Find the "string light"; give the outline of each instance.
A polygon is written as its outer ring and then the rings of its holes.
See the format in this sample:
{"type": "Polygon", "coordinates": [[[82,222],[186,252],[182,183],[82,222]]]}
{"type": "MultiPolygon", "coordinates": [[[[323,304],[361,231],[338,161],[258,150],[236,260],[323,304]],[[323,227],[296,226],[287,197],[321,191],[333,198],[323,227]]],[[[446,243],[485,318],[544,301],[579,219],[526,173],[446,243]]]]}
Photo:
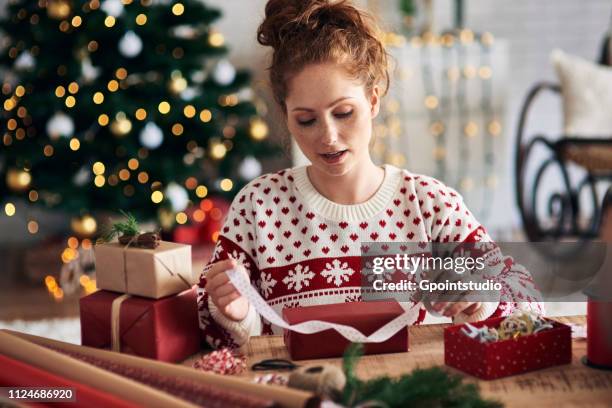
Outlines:
{"type": "Polygon", "coordinates": [[[96,92],[93,96],[93,102],[96,104],[102,104],[104,101],[104,96],[102,92],[96,92]]]}
{"type": "Polygon", "coordinates": [[[209,44],[214,47],[219,47],[223,46],[224,42],[225,41],[223,36],[220,32],[214,31],[211,30],[208,40],[209,44]]]}
{"type": "Polygon", "coordinates": [[[168,114],[170,111],[170,105],[167,101],[163,101],[159,103],[158,108],[159,112],[163,114],[168,114]]]}
{"type": "Polygon", "coordinates": [[[133,171],[138,169],[139,165],[139,161],[137,159],[133,158],[128,161],[128,168],[133,171]]]}
{"type": "Polygon", "coordinates": [[[147,115],[146,109],[140,108],[136,110],[135,115],[136,119],[142,121],[146,119],[147,115]]]}
{"type": "Polygon", "coordinates": [[[65,101],[65,105],[69,108],[73,108],[74,107],[76,103],[76,98],[75,100],[74,96],[68,96],[65,101]]]}
{"type": "Polygon", "coordinates": [[[75,28],[80,26],[82,23],[82,19],[81,17],[77,15],[72,18],[71,23],[75,28]]]}
{"type": "Polygon", "coordinates": [[[425,98],[425,104],[426,108],[430,109],[434,109],[438,107],[439,102],[437,97],[433,95],[430,95],[425,98]]]}
{"type": "Polygon", "coordinates": [[[39,229],[39,226],[37,222],[33,220],[30,220],[27,225],[27,228],[30,234],[34,234],[38,233],[39,229]]]}
{"type": "Polygon", "coordinates": [[[6,215],[10,217],[14,215],[16,211],[14,204],[9,202],[10,203],[5,204],[5,208],[4,208],[6,215]]]}
{"type": "Polygon", "coordinates": [[[146,24],[147,22],[147,17],[146,15],[141,13],[142,14],[138,14],[135,20],[135,21],[137,25],[142,26],[146,24]]]}
{"type": "Polygon", "coordinates": [[[153,203],[158,204],[158,203],[162,202],[164,197],[162,192],[160,191],[154,191],[151,195],[151,199],[153,203]]]}
{"type": "Polygon", "coordinates": [[[204,185],[198,185],[195,191],[197,196],[197,197],[202,198],[206,197],[208,193],[208,189],[204,185]]]}
{"type": "Polygon", "coordinates": [[[149,178],[148,174],[145,172],[143,171],[138,174],[138,181],[142,184],[144,184],[148,182],[149,178]]]}
{"type": "Polygon", "coordinates": [[[67,243],[68,248],[74,249],[75,250],[77,249],[79,245],[79,241],[77,237],[72,236],[68,238],[67,243]]]}
{"type": "Polygon", "coordinates": [[[203,222],[205,220],[206,216],[206,215],[203,210],[198,209],[196,210],[195,210],[192,216],[194,220],[195,221],[199,223],[203,222]]]}
{"type": "Polygon", "coordinates": [[[172,9],[172,13],[177,16],[179,16],[183,14],[184,12],[184,7],[182,3],[177,3],[173,5],[172,9]]]}
{"type": "Polygon", "coordinates": [[[123,169],[119,171],[119,177],[122,181],[126,181],[129,180],[130,176],[131,175],[129,170],[125,169],[123,169]]]}
{"type": "Polygon", "coordinates": [[[102,175],[98,175],[94,178],[94,182],[95,186],[100,188],[103,187],[106,181],[104,176],[102,175]]]}
{"type": "Polygon", "coordinates": [[[250,121],[250,134],[253,139],[258,141],[265,139],[268,135],[268,127],[266,123],[259,118],[257,118],[250,121]]]}
{"type": "Polygon", "coordinates": [[[182,135],[182,134],[184,130],[183,126],[179,123],[177,123],[173,125],[171,130],[173,134],[173,135],[178,136],[182,135]]]}
{"type": "Polygon", "coordinates": [[[35,202],[38,200],[39,196],[38,192],[36,190],[32,190],[28,193],[28,197],[31,202],[35,202]]]}
{"type": "Polygon", "coordinates": [[[72,138],[69,143],[70,149],[74,151],[75,151],[79,150],[80,146],[80,141],[76,138],[72,138]]]}
{"type": "Polygon", "coordinates": [[[25,94],[25,88],[21,85],[20,85],[16,87],[15,91],[15,95],[18,97],[23,97],[25,94]]]}
{"type": "Polygon", "coordinates": [[[100,126],[107,126],[109,122],[109,118],[108,115],[104,114],[100,114],[98,118],[98,122],[100,126]]]}
{"type": "Polygon", "coordinates": [[[53,146],[49,145],[47,145],[43,148],[43,152],[44,156],[49,157],[53,156],[54,150],[53,146]]]}
{"type": "Polygon", "coordinates": [[[118,68],[115,73],[115,77],[116,75],[117,79],[122,80],[126,78],[128,74],[126,69],[124,68],[118,68]]]}
{"type": "Polygon", "coordinates": [[[114,80],[110,80],[107,85],[107,89],[111,92],[115,92],[117,91],[119,87],[119,83],[117,81],[113,79],[114,80]]]}
{"type": "Polygon", "coordinates": [[[97,41],[93,40],[88,43],[87,48],[89,52],[93,52],[97,51],[99,45],[98,45],[97,41]]]}
{"type": "Polygon", "coordinates": [[[205,123],[209,122],[212,118],[212,114],[210,110],[206,109],[205,109],[201,111],[199,117],[201,121],[205,123]]]}
{"type": "Polygon", "coordinates": [[[210,150],[210,154],[213,159],[217,159],[217,160],[221,159],[225,156],[227,152],[227,148],[221,143],[213,143],[211,148],[210,150]]]}
{"type": "Polygon", "coordinates": [[[184,107],[183,112],[185,117],[189,118],[193,118],[195,115],[196,114],[196,110],[194,106],[192,105],[188,105],[184,107]]]}
{"type": "Polygon", "coordinates": [[[185,180],[185,187],[190,190],[194,190],[197,186],[197,179],[194,177],[190,177],[185,180]]]}
{"type": "Polygon", "coordinates": [[[179,224],[184,224],[186,223],[188,219],[187,215],[183,212],[180,212],[176,214],[176,222],[179,224]]]}
{"type": "Polygon", "coordinates": [[[233,183],[231,179],[226,178],[222,180],[221,179],[220,186],[221,190],[226,191],[226,192],[231,190],[233,187],[233,183]]]}
{"type": "Polygon", "coordinates": [[[110,28],[114,26],[116,21],[114,16],[107,16],[104,21],[104,25],[109,28],[110,28]]]}
{"type": "Polygon", "coordinates": [[[501,134],[502,127],[500,122],[496,120],[492,120],[489,124],[488,126],[488,130],[489,134],[493,136],[497,136],[501,134]]]}
{"type": "Polygon", "coordinates": [[[91,168],[93,172],[96,176],[99,176],[103,174],[106,170],[106,168],[102,162],[95,162],[91,168]]]}
{"type": "Polygon", "coordinates": [[[75,82],[71,82],[68,86],[68,90],[71,94],[75,94],[78,93],[79,89],[79,87],[77,83],[75,82]]]}

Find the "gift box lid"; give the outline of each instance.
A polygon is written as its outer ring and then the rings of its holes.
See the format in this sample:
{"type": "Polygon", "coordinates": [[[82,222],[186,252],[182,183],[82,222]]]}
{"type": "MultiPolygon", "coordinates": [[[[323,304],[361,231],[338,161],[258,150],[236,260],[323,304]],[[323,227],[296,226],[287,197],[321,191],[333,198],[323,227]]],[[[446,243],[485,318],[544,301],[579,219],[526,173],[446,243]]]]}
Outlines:
{"type": "Polygon", "coordinates": [[[97,248],[101,246],[105,246],[114,247],[131,251],[136,251],[149,253],[153,254],[156,253],[160,253],[174,250],[180,248],[189,248],[192,246],[186,244],[178,243],[167,241],[159,241],[159,246],[155,248],[147,248],[121,245],[120,243],[116,242],[104,243],[96,244],[94,248],[97,248]]]}
{"type": "Polygon", "coordinates": [[[311,320],[319,320],[333,323],[344,324],[358,329],[367,335],[371,334],[385,323],[402,314],[404,310],[396,301],[371,301],[369,302],[354,302],[309,306],[305,306],[283,309],[283,316],[288,323],[292,325],[311,320]]]}

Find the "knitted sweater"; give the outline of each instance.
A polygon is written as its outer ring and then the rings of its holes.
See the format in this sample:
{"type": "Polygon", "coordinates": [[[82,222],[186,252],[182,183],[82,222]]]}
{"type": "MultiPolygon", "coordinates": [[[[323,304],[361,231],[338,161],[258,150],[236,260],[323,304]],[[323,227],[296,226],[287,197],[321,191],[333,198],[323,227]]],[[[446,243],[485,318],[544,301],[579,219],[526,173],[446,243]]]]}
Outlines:
{"type": "MultiPolygon", "coordinates": [[[[434,178],[415,174],[386,164],[384,180],[376,193],[365,202],[353,205],[339,205],[322,196],[310,182],[305,166],[288,169],[259,177],[248,184],[235,197],[224,224],[211,260],[200,277],[198,291],[199,324],[207,342],[214,347],[243,345],[251,335],[282,333],[280,329],[266,321],[251,307],[245,319],[239,322],[232,321],[220,313],[205,291],[207,269],[212,263],[229,258],[235,259],[246,268],[252,283],[271,307],[281,315],[283,308],[357,301],[361,300],[361,242],[455,242],[459,245],[464,242],[483,242],[487,266],[503,285],[500,302],[487,302],[471,316],[459,314],[454,321],[472,321],[509,314],[517,308],[541,310],[540,295],[529,272],[501,254],[486,232],[466,207],[460,195],[434,178]]],[[[420,305],[420,312],[413,324],[421,323],[427,311],[420,305]]]]}

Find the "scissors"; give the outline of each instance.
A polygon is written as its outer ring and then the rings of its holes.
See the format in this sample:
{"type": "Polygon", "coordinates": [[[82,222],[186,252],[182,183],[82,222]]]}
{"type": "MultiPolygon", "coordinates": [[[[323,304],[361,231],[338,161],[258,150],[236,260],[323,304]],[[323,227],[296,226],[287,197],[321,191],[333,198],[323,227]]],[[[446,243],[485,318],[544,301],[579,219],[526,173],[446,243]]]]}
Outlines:
{"type": "Polygon", "coordinates": [[[252,365],[251,370],[255,371],[276,370],[293,370],[299,366],[289,360],[283,359],[266,359],[252,365]]]}

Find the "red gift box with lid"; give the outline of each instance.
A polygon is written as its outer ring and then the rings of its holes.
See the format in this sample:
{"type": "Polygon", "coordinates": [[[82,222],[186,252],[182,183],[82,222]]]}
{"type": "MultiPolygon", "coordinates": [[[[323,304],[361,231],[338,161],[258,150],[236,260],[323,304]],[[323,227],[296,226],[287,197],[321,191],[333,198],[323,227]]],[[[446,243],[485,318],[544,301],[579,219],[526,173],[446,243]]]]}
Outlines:
{"type": "MultiPolygon", "coordinates": [[[[444,331],[444,344],[445,364],[482,379],[490,380],[563,364],[569,364],[572,358],[571,337],[571,327],[553,320],[545,319],[554,326],[537,333],[499,341],[481,343],[478,339],[470,338],[461,331],[463,324],[447,327],[444,331]]],[[[497,329],[505,317],[499,317],[469,324],[478,328],[485,326],[497,329]]]]}
{"type": "MultiPolygon", "coordinates": [[[[152,299],[136,296],[130,296],[121,302],[118,315],[119,325],[119,344],[121,352],[168,362],[178,362],[199,351],[201,345],[197,314],[196,292],[193,288],[177,294],[158,299],[152,299]]],[[[100,348],[112,348],[111,331],[112,303],[123,294],[104,290],[100,290],[80,299],[80,313],[82,345],[100,348]]]]}
{"type": "MultiPolygon", "coordinates": [[[[368,336],[395,318],[404,313],[404,309],[397,302],[377,301],[369,302],[354,302],[290,308],[283,309],[283,318],[291,325],[313,320],[317,320],[351,326],[368,336]]],[[[284,332],[284,341],[290,355],[293,360],[341,357],[350,342],[332,328],[317,333],[309,334],[303,334],[286,330],[284,332]]],[[[376,343],[364,343],[364,354],[375,354],[404,352],[408,351],[408,328],[406,327],[396,333],[384,342],[376,343]]]]}

